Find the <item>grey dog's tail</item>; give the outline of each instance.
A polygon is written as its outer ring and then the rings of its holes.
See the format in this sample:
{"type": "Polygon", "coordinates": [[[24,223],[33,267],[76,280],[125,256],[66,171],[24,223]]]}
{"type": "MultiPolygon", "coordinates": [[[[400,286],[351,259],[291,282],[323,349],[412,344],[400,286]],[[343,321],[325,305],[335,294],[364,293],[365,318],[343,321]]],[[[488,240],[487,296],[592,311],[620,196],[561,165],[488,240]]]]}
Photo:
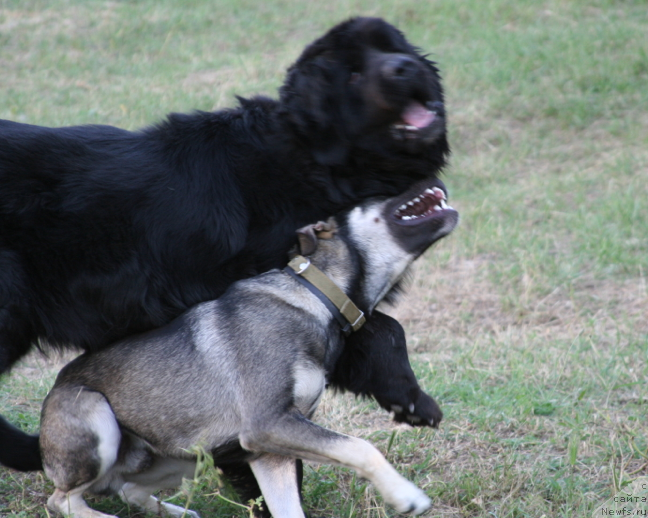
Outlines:
{"type": "Polygon", "coordinates": [[[38,435],[30,435],[13,426],[0,416],[0,464],[21,471],[37,471],[43,469],[41,456],[39,446],[39,439],[38,435]]]}

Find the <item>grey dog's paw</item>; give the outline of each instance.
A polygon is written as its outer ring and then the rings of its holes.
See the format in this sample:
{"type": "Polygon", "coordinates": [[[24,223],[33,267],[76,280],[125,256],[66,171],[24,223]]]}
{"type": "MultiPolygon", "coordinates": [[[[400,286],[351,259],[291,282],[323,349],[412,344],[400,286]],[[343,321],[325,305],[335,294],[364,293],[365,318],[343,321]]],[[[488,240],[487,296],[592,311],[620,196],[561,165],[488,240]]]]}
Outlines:
{"type": "Polygon", "coordinates": [[[432,503],[431,499],[420,489],[413,484],[408,482],[406,486],[399,488],[398,494],[392,499],[391,504],[398,512],[417,515],[422,513],[431,507],[432,503]]]}
{"type": "Polygon", "coordinates": [[[393,419],[397,422],[404,422],[414,426],[429,426],[437,428],[443,417],[443,414],[439,406],[434,399],[429,396],[424,392],[420,391],[415,402],[410,402],[406,409],[399,405],[392,405],[391,408],[395,413],[393,419]]]}

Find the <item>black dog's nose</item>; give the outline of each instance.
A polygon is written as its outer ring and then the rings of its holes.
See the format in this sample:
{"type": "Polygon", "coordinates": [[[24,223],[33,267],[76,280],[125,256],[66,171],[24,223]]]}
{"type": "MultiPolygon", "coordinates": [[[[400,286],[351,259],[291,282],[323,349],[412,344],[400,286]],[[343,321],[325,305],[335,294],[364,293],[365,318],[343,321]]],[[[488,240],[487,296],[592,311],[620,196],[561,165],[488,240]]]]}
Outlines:
{"type": "Polygon", "coordinates": [[[383,76],[388,79],[405,79],[403,80],[412,79],[417,74],[420,68],[418,62],[409,56],[403,55],[398,55],[390,58],[381,66],[383,76]]]}

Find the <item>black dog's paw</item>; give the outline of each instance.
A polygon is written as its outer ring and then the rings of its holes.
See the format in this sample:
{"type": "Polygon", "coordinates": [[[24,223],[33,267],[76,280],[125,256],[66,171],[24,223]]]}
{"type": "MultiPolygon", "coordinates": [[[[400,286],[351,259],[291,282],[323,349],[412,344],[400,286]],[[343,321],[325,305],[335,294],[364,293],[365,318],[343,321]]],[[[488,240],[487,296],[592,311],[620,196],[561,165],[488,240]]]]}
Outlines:
{"type": "Polygon", "coordinates": [[[443,414],[439,406],[434,399],[429,396],[424,392],[420,391],[415,402],[410,403],[407,408],[397,405],[391,405],[391,410],[395,412],[394,419],[397,422],[404,422],[412,426],[429,426],[437,428],[443,417],[443,414]]]}

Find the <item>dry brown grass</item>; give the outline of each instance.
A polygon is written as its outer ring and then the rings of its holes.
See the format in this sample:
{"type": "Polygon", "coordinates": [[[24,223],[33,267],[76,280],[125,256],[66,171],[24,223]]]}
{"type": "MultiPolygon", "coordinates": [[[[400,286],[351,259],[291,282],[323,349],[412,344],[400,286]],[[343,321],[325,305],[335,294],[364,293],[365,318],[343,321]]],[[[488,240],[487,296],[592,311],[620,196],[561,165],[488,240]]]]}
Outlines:
{"type": "Polygon", "coordinates": [[[505,331],[519,335],[538,334],[570,341],[588,329],[592,329],[598,336],[615,337],[619,334],[648,333],[648,290],[645,278],[631,279],[611,279],[581,278],[571,286],[557,286],[548,295],[537,298],[522,295],[526,305],[524,313],[509,312],[504,306],[502,290],[489,279],[486,258],[475,257],[469,259],[459,258],[443,265],[431,261],[418,263],[411,285],[398,305],[389,312],[408,328],[411,349],[415,352],[423,352],[432,347],[437,351],[447,343],[471,343],[480,335],[489,334],[496,337],[505,331]]]}

